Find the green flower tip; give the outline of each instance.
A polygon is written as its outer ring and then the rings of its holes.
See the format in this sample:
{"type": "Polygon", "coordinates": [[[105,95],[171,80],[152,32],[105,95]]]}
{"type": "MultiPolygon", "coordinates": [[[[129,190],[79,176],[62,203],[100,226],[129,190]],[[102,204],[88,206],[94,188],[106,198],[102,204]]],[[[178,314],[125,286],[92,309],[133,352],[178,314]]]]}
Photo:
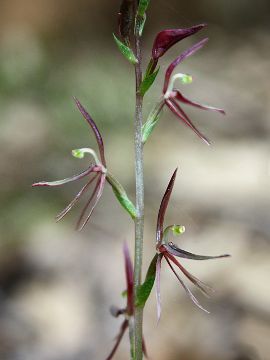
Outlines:
{"type": "Polygon", "coordinates": [[[186,74],[182,74],[181,80],[182,84],[183,84],[187,85],[192,83],[193,79],[191,75],[186,74]]]}
{"type": "Polygon", "coordinates": [[[72,149],[72,154],[75,158],[82,159],[84,158],[85,153],[86,152],[81,149],[74,149],[73,151],[72,149]]]}
{"type": "Polygon", "coordinates": [[[172,228],[173,234],[176,236],[183,234],[185,231],[185,226],[181,225],[174,225],[172,228]]]}

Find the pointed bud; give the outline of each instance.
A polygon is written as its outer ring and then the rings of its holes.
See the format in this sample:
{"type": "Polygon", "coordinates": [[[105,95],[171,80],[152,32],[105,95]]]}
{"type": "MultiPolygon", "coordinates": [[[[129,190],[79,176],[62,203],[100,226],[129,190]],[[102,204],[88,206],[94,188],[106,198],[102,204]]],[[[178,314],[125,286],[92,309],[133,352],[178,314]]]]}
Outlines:
{"type": "Polygon", "coordinates": [[[169,29],[159,32],[156,37],[153,45],[152,52],[152,57],[155,61],[156,60],[165,54],[173,45],[187,37],[192,35],[194,34],[206,26],[206,24],[201,24],[185,29],[169,29]]]}

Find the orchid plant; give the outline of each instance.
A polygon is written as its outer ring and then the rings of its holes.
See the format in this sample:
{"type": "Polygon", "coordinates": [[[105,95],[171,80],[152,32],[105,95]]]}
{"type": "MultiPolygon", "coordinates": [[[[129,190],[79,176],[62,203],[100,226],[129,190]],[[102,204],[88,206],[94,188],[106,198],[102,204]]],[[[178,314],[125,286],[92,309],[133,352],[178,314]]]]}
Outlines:
{"type": "Polygon", "coordinates": [[[197,33],[205,28],[205,24],[196,25],[189,28],[167,29],[158,33],[154,40],[150,59],[143,75],[142,62],[142,49],[141,42],[150,0],[121,0],[118,22],[119,34],[113,36],[116,44],[122,55],[128,60],[135,71],[135,88],[136,92],[134,121],[135,167],[136,199],[135,205],[130,199],[121,183],[111,173],[106,164],[104,142],[98,127],[85,107],[75,97],[75,103],[79,111],[90,127],[95,136],[98,148],[98,154],[91,148],[84,148],[72,150],[72,155],[79,159],[83,159],[86,154],[91,156],[91,161],[89,165],[84,171],[62,180],[35,182],[33,186],[45,186],[50,187],[59,186],[76,181],[85,180],[84,185],[67,206],[57,215],[56,220],[61,220],[83,197],[88,195],[77,222],[77,229],[82,230],[89,220],[102,195],[105,184],[108,183],[117,199],[125,211],[130,215],[134,222],[135,234],[135,245],[134,266],[131,260],[127,244],[124,244],[124,252],[126,283],[126,304],[125,308],[111,307],[111,313],[114,317],[123,316],[123,320],[113,348],[106,360],[112,359],[125,333],[129,328],[130,348],[130,359],[135,360],[142,360],[143,356],[147,357],[145,342],[143,336],[143,311],[153,287],[156,282],[157,314],[158,320],[161,315],[161,297],[160,293],[161,271],[161,265],[165,261],[194,304],[204,311],[209,312],[201,306],[198,300],[176,271],[175,266],[194,285],[205,295],[209,296],[213,291],[211,287],[200,280],[187,271],[177,258],[184,258],[194,260],[205,260],[229,257],[227,254],[216,256],[196,255],[180,248],[169,239],[170,235],[180,235],[184,233],[186,227],[178,225],[169,225],[164,230],[164,219],[175,181],[177,169],[173,173],[162,199],[157,219],[156,242],[153,246],[154,256],[150,263],[144,282],[141,281],[142,275],[144,215],[144,174],[143,153],[144,147],[160,119],[165,107],[170,111],[208,145],[209,141],[197,128],[183,109],[181,105],[188,105],[199,109],[214,111],[225,114],[223,109],[202,104],[189,99],[176,87],[175,83],[188,84],[192,83],[192,75],[180,73],[173,74],[175,70],[184,60],[193,55],[207,43],[207,37],[201,40],[182,52],[168,66],[164,76],[164,83],[160,97],[153,107],[147,119],[143,122],[143,102],[144,96],[154,83],[159,73],[158,63],[160,58],[165,55],[170,48],[182,40],[197,33]]]}

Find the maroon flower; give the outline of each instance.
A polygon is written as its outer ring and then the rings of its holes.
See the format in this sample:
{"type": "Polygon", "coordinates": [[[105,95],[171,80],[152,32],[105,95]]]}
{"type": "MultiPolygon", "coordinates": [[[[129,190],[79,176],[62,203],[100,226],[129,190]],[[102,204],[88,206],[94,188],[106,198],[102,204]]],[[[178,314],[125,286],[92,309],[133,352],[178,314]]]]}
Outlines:
{"type": "MultiPolygon", "coordinates": [[[[129,321],[133,321],[134,310],[134,306],[133,283],[134,285],[133,276],[133,268],[127,244],[125,242],[123,249],[124,256],[125,262],[126,287],[126,292],[125,290],[127,301],[125,308],[119,308],[112,306],[110,310],[112,315],[117,318],[120,315],[124,315],[125,318],[120,328],[119,334],[117,335],[115,344],[112,350],[106,359],[107,360],[111,360],[116,352],[125,332],[129,326],[129,321]]],[[[148,357],[147,355],[146,346],[143,338],[143,352],[146,357],[148,357]]]]}
{"type": "Polygon", "coordinates": [[[47,186],[51,187],[58,186],[85,178],[87,178],[87,182],[81,189],[71,202],[56,216],[57,221],[61,220],[73,207],[77,203],[84,193],[86,193],[92,184],[95,183],[93,191],[90,194],[89,198],[84,207],[77,223],[77,229],[81,230],[88,221],[102,194],[104,188],[107,172],[103,141],[100,133],[94,121],[85,109],[77,99],[75,99],[76,105],[83,116],[90,126],[96,138],[98,144],[100,159],[99,160],[95,152],[91,149],[87,148],[83,149],[73,150],[72,153],[75,157],[83,158],[85,153],[88,153],[93,156],[94,162],[84,171],[71,177],[56,181],[50,182],[45,181],[34,183],[32,187],[41,186],[47,186]]]}
{"type": "Polygon", "coordinates": [[[171,63],[167,69],[165,76],[163,91],[163,100],[165,105],[182,121],[190,128],[204,141],[209,145],[210,143],[208,139],[197,129],[188,116],[184,111],[180,105],[182,103],[205,110],[215,111],[220,113],[225,114],[224,110],[192,101],[186,98],[179,90],[174,88],[174,83],[177,78],[181,79],[183,83],[190,83],[192,80],[191,76],[183,74],[177,74],[172,77],[172,74],[177,65],[203,47],[208,40],[209,39],[205,38],[184,52],[180,55],[171,63]]]}
{"type": "Polygon", "coordinates": [[[179,29],[167,29],[162,31],[158,33],[154,41],[152,49],[152,64],[153,62],[152,68],[154,67],[155,68],[159,58],[163,56],[170,48],[178,42],[189,36],[193,35],[206,26],[206,24],[198,24],[200,25],[196,25],[189,28],[179,29]]]}
{"type": "Polygon", "coordinates": [[[208,296],[212,290],[209,286],[188,272],[183,266],[175,257],[177,257],[195,260],[207,260],[227,257],[231,255],[210,256],[198,255],[188,252],[177,247],[173,242],[169,242],[168,239],[169,232],[171,231],[175,234],[181,234],[185,231],[183,226],[175,225],[168,226],[164,231],[163,227],[164,219],[166,211],[170,198],[172,192],[177,171],[177,168],[173,174],[168,185],[162,200],[159,211],[157,223],[156,236],[157,262],[156,260],[156,286],[157,308],[158,319],[160,318],[161,312],[160,287],[160,276],[162,259],[164,258],[180,283],[195,305],[206,312],[209,312],[203,308],[186,284],[182,280],[174,268],[173,265],[177,266],[184,275],[196,286],[202,291],[202,293],[208,296]]]}

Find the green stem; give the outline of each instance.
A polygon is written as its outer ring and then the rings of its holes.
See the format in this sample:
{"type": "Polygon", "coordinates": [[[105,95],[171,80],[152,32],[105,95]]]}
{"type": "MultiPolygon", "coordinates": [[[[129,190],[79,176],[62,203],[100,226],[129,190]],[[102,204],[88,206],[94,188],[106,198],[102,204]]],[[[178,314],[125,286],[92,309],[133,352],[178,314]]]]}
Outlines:
{"type": "MultiPolygon", "coordinates": [[[[143,152],[142,133],[143,117],[142,112],[143,98],[141,95],[139,90],[142,79],[142,66],[141,43],[139,31],[135,26],[135,55],[139,62],[135,65],[136,87],[136,93],[135,124],[135,167],[136,189],[136,202],[137,216],[135,220],[135,247],[134,270],[134,293],[136,298],[137,289],[141,284],[142,261],[143,257],[143,242],[144,220],[144,186],[143,163],[143,152]]],[[[142,347],[142,339],[143,309],[136,307],[134,317],[134,360],[142,360],[143,356],[142,347]]]]}

